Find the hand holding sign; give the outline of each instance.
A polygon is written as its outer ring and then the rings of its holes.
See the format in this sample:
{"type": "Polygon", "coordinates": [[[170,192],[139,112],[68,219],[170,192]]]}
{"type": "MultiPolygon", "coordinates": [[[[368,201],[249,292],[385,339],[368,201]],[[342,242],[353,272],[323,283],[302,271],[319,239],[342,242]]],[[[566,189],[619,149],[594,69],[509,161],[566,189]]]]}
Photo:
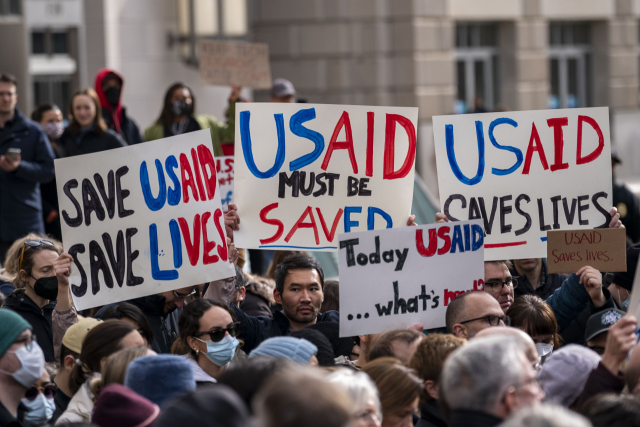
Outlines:
{"type": "Polygon", "coordinates": [[[638,323],[636,318],[632,314],[621,318],[613,325],[609,328],[604,353],[602,357],[602,364],[616,377],[619,373],[621,363],[625,360],[629,352],[637,344],[637,338],[635,333],[636,327],[638,323]]]}
{"type": "Polygon", "coordinates": [[[579,283],[583,285],[589,294],[591,299],[596,307],[600,307],[606,303],[606,300],[602,291],[602,274],[597,270],[589,266],[585,266],[575,273],[580,277],[579,283]]]}

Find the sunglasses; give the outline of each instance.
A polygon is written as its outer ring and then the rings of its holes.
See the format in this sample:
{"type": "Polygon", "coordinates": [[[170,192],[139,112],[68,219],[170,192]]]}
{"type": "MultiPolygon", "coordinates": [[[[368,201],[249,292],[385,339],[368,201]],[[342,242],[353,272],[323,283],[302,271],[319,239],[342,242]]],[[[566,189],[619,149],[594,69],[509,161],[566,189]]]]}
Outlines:
{"type": "Polygon", "coordinates": [[[55,395],[57,391],[57,386],[53,382],[42,387],[37,387],[33,386],[29,389],[27,391],[25,395],[25,399],[29,401],[33,401],[37,398],[40,393],[44,394],[45,398],[50,399],[54,399],[55,395]]]}
{"type": "Polygon", "coordinates": [[[25,250],[27,246],[32,247],[30,248],[38,247],[43,245],[50,246],[56,246],[52,242],[45,240],[30,240],[25,242],[24,242],[21,253],[19,261],[19,269],[21,269],[22,264],[25,250]]]}
{"type": "Polygon", "coordinates": [[[197,289],[194,289],[193,291],[188,294],[181,294],[175,291],[173,291],[173,293],[175,297],[175,299],[184,299],[194,295],[197,293],[197,289]]]}
{"type": "Polygon", "coordinates": [[[232,337],[236,337],[240,331],[240,322],[230,323],[226,328],[215,327],[208,331],[195,333],[193,336],[196,338],[206,335],[210,336],[212,342],[217,342],[221,341],[224,337],[227,331],[232,337]]]}

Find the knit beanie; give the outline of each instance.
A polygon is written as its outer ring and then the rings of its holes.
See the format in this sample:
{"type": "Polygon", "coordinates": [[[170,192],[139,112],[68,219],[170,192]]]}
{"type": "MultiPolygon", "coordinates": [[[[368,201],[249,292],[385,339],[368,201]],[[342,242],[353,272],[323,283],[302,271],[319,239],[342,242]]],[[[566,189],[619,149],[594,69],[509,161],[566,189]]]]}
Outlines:
{"type": "Polygon", "coordinates": [[[7,350],[22,333],[27,329],[32,330],[31,325],[18,314],[6,308],[0,308],[0,358],[5,354],[7,350]]]}
{"type": "Polygon", "coordinates": [[[164,403],[173,398],[181,396],[195,390],[196,383],[192,366],[185,358],[180,356],[163,354],[163,355],[141,357],[131,362],[126,373],[124,385],[140,395],[150,400],[162,408],[164,403]]]}
{"type": "Polygon", "coordinates": [[[105,387],[100,393],[95,404],[91,421],[99,427],[146,427],[152,424],[154,420],[158,417],[160,410],[158,406],[147,399],[137,394],[130,389],[118,383],[114,383],[105,387]]]}
{"type": "Polygon", "coordinates": [[[335,358],[332,346],[327,337],[320,332],[306,327],[293,331],[289,334],[292,337],[305,339],[317,347],[318,350],[316,354],[318,361],[318,365],[323,367],[335,365],[335,358]]]}
{"type": "Polygon", "coordinates": [[[613,283],[631,292],[633,285],[635,275],[640,255],[640,244],[635,244],[635,245],[628,247],[626,251],[626,256],[627,268],[626,272],[615,272],[613,279],[613,283]]]}
{"type": "Polygon", "coordinates": [[[319,331],[328,338],[333,348],[333,351],[336,358],[342,356],[350,356],[354,346],[355,342],[352,337],[339,337],[339,323],[337,322],[324,321],[322,322],[317,322],[304,328],[305,329],[310,329],[319,331]]]}
{"type": "Polygon", "coordinates": [[[264,341],[250,353],[249,358],[252,358],[260,356],[280,358],[284,358],[303,365],[307,365],[312,357],[316,354],[318,350],[316,346],[305,339],[301,339],[287,336],[269,338],[264,341]]]}
{"type": "Polygon", "coordinates": [[[591,373],[598,365],[601,359],[597,353],[586,347],[574,344],[569,344],[554,352],[546,359],[538,378],[549,402],[555,403],[569,408],[576,400],[583,390],[588,378],[591,373]]]}

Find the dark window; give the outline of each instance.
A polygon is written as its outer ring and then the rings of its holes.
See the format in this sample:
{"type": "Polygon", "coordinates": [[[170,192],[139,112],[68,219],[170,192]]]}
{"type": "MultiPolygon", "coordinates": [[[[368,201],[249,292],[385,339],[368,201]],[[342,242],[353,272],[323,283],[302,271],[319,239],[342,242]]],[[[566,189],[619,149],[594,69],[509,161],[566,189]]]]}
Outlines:
{"type": "Polygon", "coordinates": [[[52,53],[56,54],[60,54],[69,53],[68,40],[68,32],[52,32],[52,53]]]}
{"type": "Polygon", "coordinates": [[[0,15],[21,15],[20,0],[0,0],[0,15]]]}
{"type": "Polygon", "coordinates": [[[67,111],[69,107],[71,94],[71,84],[69,76],[54,76],[38,76],[34,77],[33,87],[34,89],[34,105],[40,105],[46,103],[53,103],[59,106],[63,112],[67,111]]]}
{"type": "Polygon", "coordinates": [[[46,32],[35,31],[31,33],[32,45],[32,54],[46,54],[46,32]]]}

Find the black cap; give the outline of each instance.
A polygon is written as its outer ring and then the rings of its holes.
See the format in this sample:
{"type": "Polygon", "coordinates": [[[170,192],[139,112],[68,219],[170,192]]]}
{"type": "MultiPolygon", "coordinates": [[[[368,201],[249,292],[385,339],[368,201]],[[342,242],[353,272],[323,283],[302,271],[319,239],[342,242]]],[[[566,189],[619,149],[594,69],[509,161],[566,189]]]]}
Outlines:
{"type": "Polygon", "coordinates": [[[626,314],[623,310],[612,308],[594,314],[588,319],[585,334],[585,342],[591,340],[601,333],[608,331],[611,326],[617,322],[620,318],[626,314]]]}
{"type": "Polygon", "coordinates": [[[611,151],[611,159],[613,160],[614,164],[622,164],[622,162],[620,158],[617,154],[617,152],[616,150],[612,148],[611,151]]]}
{"type": "Polygon", "coordinates": [[[613,283],[631,292],[633,285],[635,275],[640,255],[640,243],[630,246],[626,252],[627,272],[615,272],[613,279],[613,283]]]}

